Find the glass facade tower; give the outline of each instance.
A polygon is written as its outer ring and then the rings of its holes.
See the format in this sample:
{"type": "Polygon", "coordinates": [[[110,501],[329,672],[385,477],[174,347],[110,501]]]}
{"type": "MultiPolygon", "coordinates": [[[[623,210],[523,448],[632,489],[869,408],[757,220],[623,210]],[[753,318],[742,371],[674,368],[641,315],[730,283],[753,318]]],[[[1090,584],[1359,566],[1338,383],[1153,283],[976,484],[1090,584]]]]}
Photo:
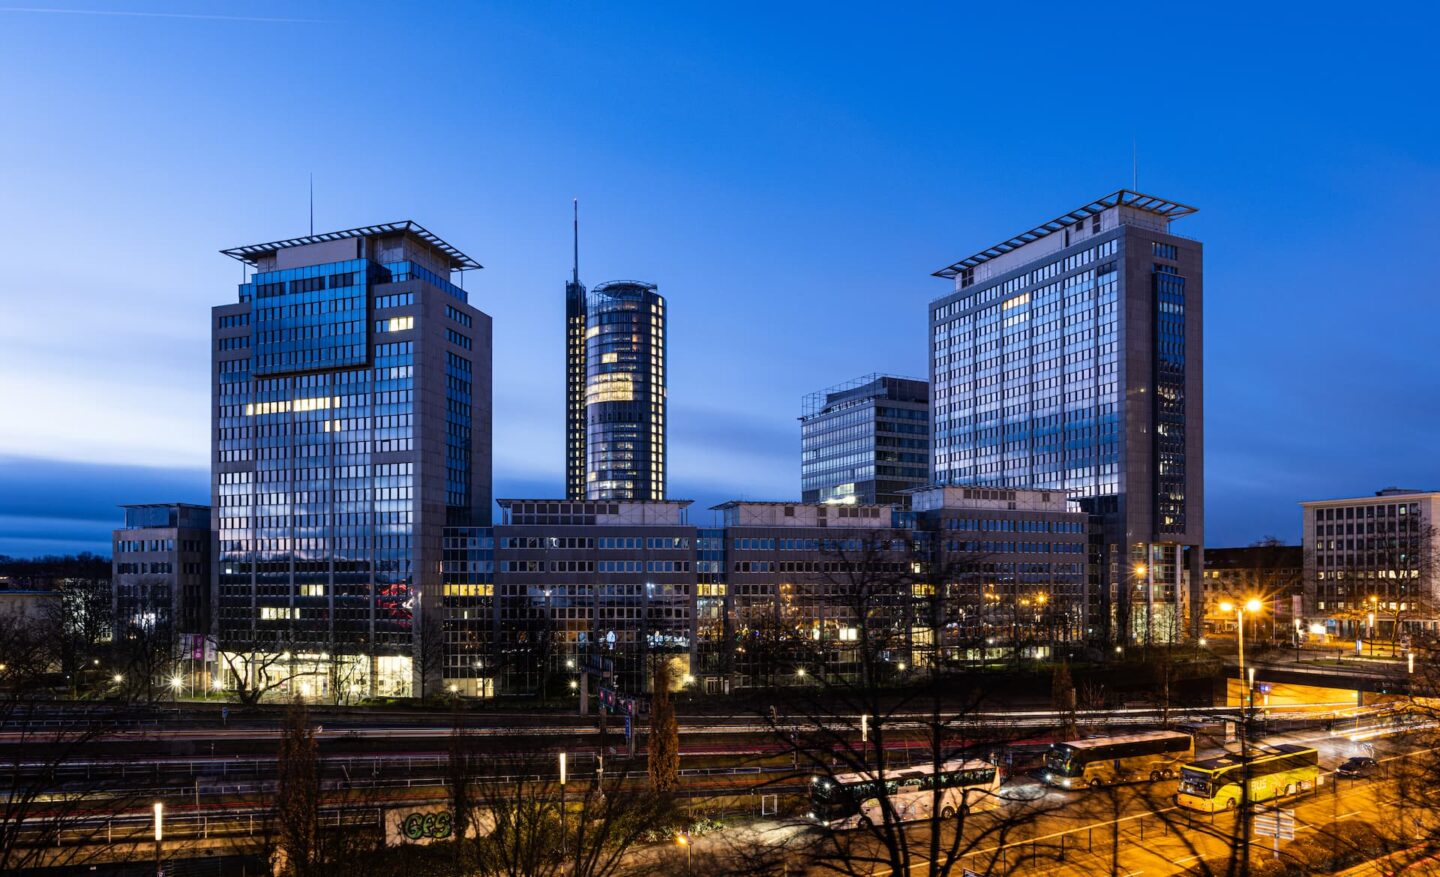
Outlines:
{"type": "Polygon", "coordinates": [[[902,491],[928,484],[929,440],[929,385],[923,380],[873,374],[804,397],[801,419],[802,445],[802,498],[804,502],[856,502],[864,504],[903,504],[902,491]]]}
{"type": "Polygon", "coordinates": [[[598,285],[585,297],[585,498],[591,500],[617,500],[660,501],[666,497],[666,303],[653,284],[630,281],[616,281],[598,285]]]}
{"type": "MultiPolygon", "coordinates": [[[[247,266],[237,303],[213,308],[213,474],[217,635],[222,653],[284,652],[294,660],[348,660],[347,684],[377,694],[408,693],[419,680],[428,637],[438,637],[442,529],[447,525],[488,525],[491,505],[490,444],[491,324],[450,278],[479,264],[416,224],[403,222],[225,250],[247,266]]],[[[321,688],[335,675],[316,673],[321,688]]]]}
{"type": "Polygon", "coordinates": [[[936,483],[1060,490],[1092,518],[1092,636],[1108,633],[1119,641],[1167,642],[1197,628],[1203,545],[1202,250],[1200,243],[1170,232],[1171,221],[1195,212],[1194,208],[1123,189],[935,272],[955,284],[953,292],[931,303],[932,471],[936,483]]]}

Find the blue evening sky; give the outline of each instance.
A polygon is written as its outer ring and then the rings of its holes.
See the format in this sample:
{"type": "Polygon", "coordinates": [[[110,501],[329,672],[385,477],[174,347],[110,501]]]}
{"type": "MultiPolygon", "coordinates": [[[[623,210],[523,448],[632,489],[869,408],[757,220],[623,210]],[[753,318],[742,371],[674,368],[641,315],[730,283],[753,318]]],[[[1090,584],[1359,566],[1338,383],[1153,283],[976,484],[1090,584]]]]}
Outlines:
{"type": "Polygon", "coordinates": [[[582,199],[582,279],[655,281],[670,301],[671,494],[707,505],[726,499],[798,496],[798,410],[802,394],[872,371],[926,374],[926,303],[948,289],[929,272],[1132,181],[1132,143],[1138,144],[1139,189],[1201,208],[1175,229],[1206,242],[1207,543],[1244,544],[1269,534],[1298,540],[1298,501],[1400,486],[1440,487],[1435,329],[1440,155],[1433,40],[1440,23],[1429,6],[1114,3],[946,4],[211,3],[36,0],[0,11],[0,524],[0,554],[107,549],[119,502],[207,500],[208,307],[234,298],[240,267],[215,251],[307,232],[307,174],[315,173],[317,231],[412,217],[487,265],[467,280],[474,303],[495,317],[495,478],[497,495],[558,495],[563,489],[563,283],[569,270],[570,198],[582,199]]]}

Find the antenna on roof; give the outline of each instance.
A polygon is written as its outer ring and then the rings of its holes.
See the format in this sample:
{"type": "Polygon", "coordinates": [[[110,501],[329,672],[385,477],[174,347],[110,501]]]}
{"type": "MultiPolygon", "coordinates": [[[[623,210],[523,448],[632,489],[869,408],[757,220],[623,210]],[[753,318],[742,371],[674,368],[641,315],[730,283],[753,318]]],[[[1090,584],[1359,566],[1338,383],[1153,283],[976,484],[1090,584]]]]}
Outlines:
{"type": "Polygon", "coordinates": [[[309,235],[314,236],[314,201],[313,178],[313,171],[309,175],[309,235]]]}
{"type": "Polygon", "coordinates": [[[579,282],[578,267],[578,197],[573,199],[573,283],[578,286],[579,282]]]}
{"type": "Polygon", "coordinates": [[[1132,191],[1138,191],[1138,138],[1132,136],[1132,191]]]}

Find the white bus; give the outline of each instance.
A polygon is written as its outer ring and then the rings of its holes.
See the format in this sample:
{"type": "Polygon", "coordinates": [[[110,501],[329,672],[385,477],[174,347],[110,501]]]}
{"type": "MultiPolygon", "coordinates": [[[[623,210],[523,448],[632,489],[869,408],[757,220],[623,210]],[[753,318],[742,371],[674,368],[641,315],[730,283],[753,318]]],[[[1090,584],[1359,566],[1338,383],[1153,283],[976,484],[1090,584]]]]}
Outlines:
{"type": "Polygon", "coordinates": [[[865,822],[878,825],[886,822],[886,800],[899,822],[925,820],[935,814],[937,784],[940,790],[938,798],[939,816],[949,819],[961,812],[972,812],[997,807],[1001,775],[995,764],[976,760],[952,760],[940,764],[938,773],[932,763],[896,769],[885,774],[883,784],[871,773],[856,773],[827,777],[813,776],[810,786],[810,820],[834,831],[853,828],[865,822]]]}
{"type": "Polygon", "coordinates": [[[1121,736],[1076,740],[1053,744],[1045,758],[1044,781],[1064,789],[1097,788],[1103,785],[1147,780],[1155,782],[1176,776],[1183,765],[1194,757],[1194,740],[1190,734],[1166,731],[1152,731],[1121,736]]]}

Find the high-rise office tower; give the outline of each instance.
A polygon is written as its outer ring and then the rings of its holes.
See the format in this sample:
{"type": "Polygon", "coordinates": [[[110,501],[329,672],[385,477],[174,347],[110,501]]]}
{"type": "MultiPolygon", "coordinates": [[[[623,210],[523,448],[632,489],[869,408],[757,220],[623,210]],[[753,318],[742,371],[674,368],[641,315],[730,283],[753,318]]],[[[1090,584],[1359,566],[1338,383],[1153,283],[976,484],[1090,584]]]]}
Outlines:
{"type": "Polygon", "coordinates": [[[934,274],[954,282],[953,292],[931,303],[932,471],[935,482],[1060,490],[1091,516],[1097,611],[1089,624],[1094,636],[1108,631],[1121,642],[1164,642],[1178,638],[1197,624],[1203,537],[1202,246],[1196,241],[1171,233],[1172,220],[1197,212],[1192,207],[1123,189],[960,260],[934,274]]]}
{"type": "Polygon", "coordinates": [[[216,533],[216,612],[220,651],[243,656],[226,671],[238,678],[257,654],[281,651],[293,661],[334,661],[333,666],[291,666],[287,672],[311,677],[312,694],[341,678],[356,691],[403,694],[438,671],[439,591],[444,526],[489,523],[491,503],[491,323],[451,278],[479,263],[413,222],[400,222],[224,250],[247,266],[237,302],[213,308],[213,516],[216,533]]]}
{"type": "Polygon", "coordinates": [[[666,497],[666,304],[655,285],[628,280],[604,283],[587,292],[578,272],[578,201],[574,221],[574,259],[571,279],[566,285],[566,499],[660,501],[666,497]]]}
{"type": "Polygon", "coordinates": [[[630,281],[616,281],[597,285],[586,298],[586,499],[658,501],[666,498],[666,301],[652,284],[630,281]]]}
{"type": "Polygon", "coordinates": [[[586,498],[586,488],[586,288],[580,281],[578,267],[578,198],[573,205],[574,260],[571,280],[566,283],[566,499],[579,500],[586,498]]]}
{"type": "Polygon", "coordinates": [[[801,419],[802,445],[802,496],[804,503],[843,501],[867,504],[901,504],[901,491],[927,485],[929,458],[929,387],[926,381],[878,374],[871,374],[804,397],[801,419]]]}

